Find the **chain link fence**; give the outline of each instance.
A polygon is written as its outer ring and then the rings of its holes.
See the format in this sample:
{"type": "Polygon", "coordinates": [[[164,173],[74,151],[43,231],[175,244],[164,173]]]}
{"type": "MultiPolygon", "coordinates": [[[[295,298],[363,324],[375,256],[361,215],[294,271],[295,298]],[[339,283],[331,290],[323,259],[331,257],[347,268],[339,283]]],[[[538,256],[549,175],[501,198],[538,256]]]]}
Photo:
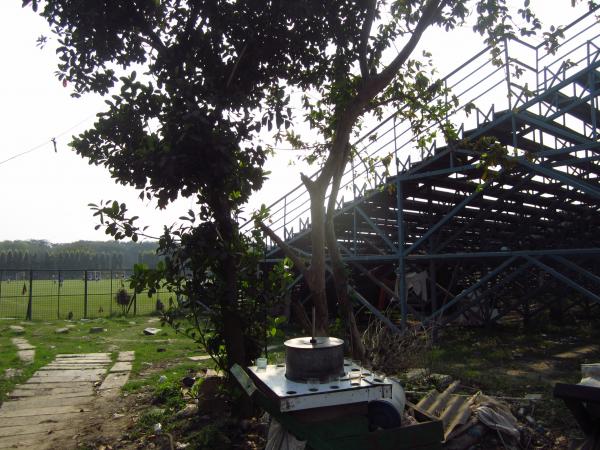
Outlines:
{"type": "Polygon", "coordinates": [[[30,320],[41,320],[95,318],[119,315],[136,315],[151,314],[162,308],[169,308],[175,304],[175,294],[168,292],[157,292],[150,297],[146,292],[136,294],[129,286],[129,277],[132,271],[122,270],[14,270],[0,269],[0,318],[16,318],[30,320]]]}

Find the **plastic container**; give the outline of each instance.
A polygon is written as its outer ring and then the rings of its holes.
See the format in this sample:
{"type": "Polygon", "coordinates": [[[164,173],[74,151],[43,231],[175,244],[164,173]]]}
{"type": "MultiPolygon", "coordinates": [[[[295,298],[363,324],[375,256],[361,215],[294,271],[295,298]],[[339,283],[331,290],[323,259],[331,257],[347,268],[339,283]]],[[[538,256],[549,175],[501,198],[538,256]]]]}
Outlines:
{"type": "Polygon", "coordinates": [[[256,360],[256,364],[257,370],[266,370],[267,364],[267,358],[257,358],[256,360]]]}

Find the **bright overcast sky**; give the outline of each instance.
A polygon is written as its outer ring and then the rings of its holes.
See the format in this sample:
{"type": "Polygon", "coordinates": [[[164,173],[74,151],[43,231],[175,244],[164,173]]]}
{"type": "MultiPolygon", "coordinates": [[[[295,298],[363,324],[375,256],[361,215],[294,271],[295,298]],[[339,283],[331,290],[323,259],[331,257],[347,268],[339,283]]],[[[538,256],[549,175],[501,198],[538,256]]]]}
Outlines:
{"type": "MultiPolygon", "coordinates": [[[[2,206],[0,216],[0,240],[35,239],[46,239],[52,242],[68,242],[82,239],[104,240],[108,238],[103,232],[93,230],[97,223],[86,204],[104,199],[116,199],[127,204],[157,235],[164,224],[169,224],[191,206],[189,200],[182,200],[167,212],[157,211],[154,204],[142,203],[137,197],[138,193],[133,189],[115,184],[104,168],[91,166],[67,147],[73,133],[81,132],[93,123],[95,113],[104,109],[103,100],[93,96],[71,99],[69,87],[64,88],[54,75],[57,59],[54,52],[55,38],[41,51],[35,44],[36,38],[42,34],[51,37],[45,22],[29,9],[21,9],[21,0],[2,0],[0,4],[0,45],[3,63],[0,78],[1,105],[0,110],[0,191],[2,195],[2,206]],[[39,146],[36,150],[3,163],[8,158],[39,146]],[[50,141],[54,136],[57,142],[57,154],[50,141]]],[[[467,31],[443,36],[439,30],[432,30],[425,37],[424,46],[433,51],[441,75],[457,66],[469,56],[483,47],[482,39],[467,31]]],[[[281,151],[267,167],[273,174],[272,179],[254,200],[253,205],[273,201],[299,182],[299,175],[286,164],[293,156],[291,152],[281,151]]],[[[584,4],[571,9],[571,0],[533,0],[532,4],[545,24],[566,25],[587,10],[584,4]]]]}

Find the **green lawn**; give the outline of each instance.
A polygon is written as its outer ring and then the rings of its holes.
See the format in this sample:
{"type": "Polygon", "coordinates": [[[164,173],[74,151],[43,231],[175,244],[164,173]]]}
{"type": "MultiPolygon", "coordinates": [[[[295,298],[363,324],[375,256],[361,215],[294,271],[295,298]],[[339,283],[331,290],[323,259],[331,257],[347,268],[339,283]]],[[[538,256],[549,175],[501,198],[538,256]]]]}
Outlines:
{"type": "MultiPolygon", "coordinates": [[[[136,352],[131,379],[136,380],[140,371],[153,367],[164,368],[181,365],[188,366],[199,364],[186,360],[188,356],[203,354],[192,340],[174,331],[170,326],[164,326],[159,334],[155,336],[143,335],[143,329],[147,327],[161,328],[161,324],[151,317],[121,317],[108,319],[103,318],[87,321],[62,321],[44,322],[36,321],[24,323],[18,320],[0,320],[0,403],[14,385],[26,380],[40,367],[46,365],[54,359],[56,354],[69,353],[110,352],[115,359],[118,352],[132,350],[136,352]],[[11,342],[11,338],[15,336],[9,329],[9,325],[22,325],[26,331],[23,337],[36,347],[35,363],[25,367],[17,358],[16,349],[11,342]],[[24,370],[22,375],[14,379],[6,379],[3,374],[8,367],[24,370]],[[55,330],[68,325],[74,325],[68,334],[57,334],[55,330]],[[99,334],[89,332],[91,327],[104,327],[107,331],[99,334]]],[[[212,365],[211,361],[204,361],[204,365],[212,365]]]]}
{"type": "MultiPolygon", "coordinates": [[[[30,295],[32,300],[32,320],[43,320],[66,319],[72,312],[72,318],[76,319],[84,317],[91,318],[108,317],[122,313],[122,309],[115,299],[116,292],[123,286],[133,296],[133,292],[128,286],[128,282],[116,279],[91,280],[87,282],[87,315],[86,311],[86,283],[82,280],[64,280],[61,286],[56,280],[34,280],[30,288],[29,281],[0,281],[0,318],[12,318],[25,319],[30,295]]],[[[171,294],[164,292],[151,297],[144,293],[137,294],[135,305],[131,305],[130,314],[134,313],[134,307],[137,314],[148,314],[155,311],[157,297],[168,307],[171,294]]]]}

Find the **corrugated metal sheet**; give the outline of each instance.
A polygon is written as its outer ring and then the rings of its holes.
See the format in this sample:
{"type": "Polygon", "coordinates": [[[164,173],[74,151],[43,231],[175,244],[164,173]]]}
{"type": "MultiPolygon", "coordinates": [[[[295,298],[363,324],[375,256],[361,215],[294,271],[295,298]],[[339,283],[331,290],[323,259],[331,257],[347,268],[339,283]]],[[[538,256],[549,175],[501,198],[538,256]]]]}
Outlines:
{"type": "Polygon", "coordinates": [[[468,423],[472,415],[472,411],[471,407],[480,393],[477,393],[470,397],[455,395],[452,393],[459,387],[460,381],[455,381],[441,393],[435,390],[431,391],[417,403],[416,407],[439,419],[443,422],[444,432],[444,439],[447,440],[451,437],[452,432],[462,426],[468,423]]]}

